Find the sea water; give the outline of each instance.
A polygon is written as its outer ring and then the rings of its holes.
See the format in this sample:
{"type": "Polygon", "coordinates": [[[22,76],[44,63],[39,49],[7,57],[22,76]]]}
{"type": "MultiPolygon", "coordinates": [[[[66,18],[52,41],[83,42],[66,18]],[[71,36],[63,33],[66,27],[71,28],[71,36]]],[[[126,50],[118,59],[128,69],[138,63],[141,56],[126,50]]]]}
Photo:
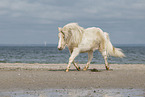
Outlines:
{"type": "Polygon", "coordinates": [[[33,90],[18,91],[0,92],[0,97],[145,97],[145,90],[143,89],[48,89],[44,90],[37,90],[31,91],[33,90]]]}
{"type": "MultiPolygon", "coordinates": [[[[38,63],[55,64],[68,63],[68,60],[70,56],[68,49],[68,48],[65,49],[61,51],[58,50],[56,45],[51,45],[47,46],[0,46],[0,63],[38,63]]],[[[108,62],[111,64],[145,64],[145,46],[117,46],[123,50],[123,53],[127,56],[124,58],[119,58],[111,57],[111,55],[108,59],[108,62]]],[[[100,52],[99,51],[95,51],[93,55],[95,56],[93,58],[91,64],[104,64],[104,60],[100,52]]],[[[80,64],[82,64],[87,63],[87,59],[88,59],[87,53],[81,53],[83,54],[79,54],[74,60],[80,64]]]]}

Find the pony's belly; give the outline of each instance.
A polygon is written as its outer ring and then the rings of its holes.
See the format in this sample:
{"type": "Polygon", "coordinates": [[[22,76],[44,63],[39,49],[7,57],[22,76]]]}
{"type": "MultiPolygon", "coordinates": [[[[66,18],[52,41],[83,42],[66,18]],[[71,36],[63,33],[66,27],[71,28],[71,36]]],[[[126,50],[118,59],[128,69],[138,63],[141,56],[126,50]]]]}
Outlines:
{"type": "Polygon", "coordinates": [[[85,53],[86,52],[98,50],[98,46],[96,45],[88,45],[86,46],[85,46],[81,47],[83,46],[79,47],[80,51],[80,53],[85,53]]]}

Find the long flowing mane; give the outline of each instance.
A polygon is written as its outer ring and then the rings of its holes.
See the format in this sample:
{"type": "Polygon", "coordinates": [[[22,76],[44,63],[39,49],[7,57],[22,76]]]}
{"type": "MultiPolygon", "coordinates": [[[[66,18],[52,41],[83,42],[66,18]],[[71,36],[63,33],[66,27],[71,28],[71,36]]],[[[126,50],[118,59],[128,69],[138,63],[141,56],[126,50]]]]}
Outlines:
{"type": "Polygon", "coordinates": [[[63,27],[63,31],[67,32],[65,33],[66,37],[67,45],[70,46],[76,46],[74,47],[78,46],[78,45],[81,41],[82,40],[82,36],[84,32],[85,29],[82,27],[81,27],[76,23],[70,23],[68,24],[63,27]]]}

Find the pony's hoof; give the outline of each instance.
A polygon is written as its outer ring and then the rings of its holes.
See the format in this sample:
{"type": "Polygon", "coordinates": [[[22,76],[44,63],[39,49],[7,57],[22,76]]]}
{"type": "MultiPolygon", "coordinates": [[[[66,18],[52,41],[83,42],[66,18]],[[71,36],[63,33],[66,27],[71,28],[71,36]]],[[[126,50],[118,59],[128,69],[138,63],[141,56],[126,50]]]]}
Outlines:
{"type": "Polygon", "coordinates": [[[109,66],[106,66],[106,70],[109,70],[110,69],[109,66]]]}
{"type": "Polygon", "coordinates": [[[85,66],[83,70],[86,71],[87,69],[85,66]]]}
{"type": "Polygon", "coordinates": [[[67,72],[70,70],[66,69],[66,73],[67,72]]]}
{"type": "Polygon", "coordinates": [[[81,70],[79,66],[77,69],[79,72],[81,70]]]}

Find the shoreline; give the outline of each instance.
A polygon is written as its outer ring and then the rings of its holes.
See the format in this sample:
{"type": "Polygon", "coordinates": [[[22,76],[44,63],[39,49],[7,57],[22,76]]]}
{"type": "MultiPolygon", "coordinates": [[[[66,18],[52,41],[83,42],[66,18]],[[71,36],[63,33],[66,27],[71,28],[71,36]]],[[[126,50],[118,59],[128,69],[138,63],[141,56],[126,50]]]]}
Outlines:
{"type": "MultiPolygon", "coordinates": [[[[0,63],[0,81],[1,85],[0,87],[0,91],[6,91],[27,90],[35,90],[56,89],[93,89],[91,88],[98,89],[145,89],[145,76],[144,78],[145,72],[145,64],[110,64],[110,70],[109,71],[105,70],[105,68],[104,64],[91,64],[88,70],[86,71],[77,71],[73,65],[72,64],[69,72],[65,72],[65,71],[67,64],[36,64],[16,63],[0,63]],[[95,68],[98,71],[91,71],[95,68]]],[[[79,64],[80,68],[82,69],[85,65],[86,64],[79,64]]]]}
{"type": "MultiPolygon", "coordinates": [[[[0,63],[0,70],[20,70],[18,69],[23,70],[53,70],[66,69],[66,68],[68,64],[47,64],[43,63],[45,64],[41,63],[0,63]]],[[[145,68],[145,64],[109,64],[111,70],[112,69],[118,69],[116,70],[122,69],[126,70],[127,69],[130,67],[134,67],[131,69],[139,69],[141,67],[145,68]]],[[[90,64],[89,69],[105,69],[105,65],[103,64],[90,64]]],[[[86,64],[79,64],[77,65],[81,67],[82,70],[84,68],[86,64]]],[[[76,69],[72,63],[70,69],[71,71],[71,69],[75,70],[76,69]]]]}

